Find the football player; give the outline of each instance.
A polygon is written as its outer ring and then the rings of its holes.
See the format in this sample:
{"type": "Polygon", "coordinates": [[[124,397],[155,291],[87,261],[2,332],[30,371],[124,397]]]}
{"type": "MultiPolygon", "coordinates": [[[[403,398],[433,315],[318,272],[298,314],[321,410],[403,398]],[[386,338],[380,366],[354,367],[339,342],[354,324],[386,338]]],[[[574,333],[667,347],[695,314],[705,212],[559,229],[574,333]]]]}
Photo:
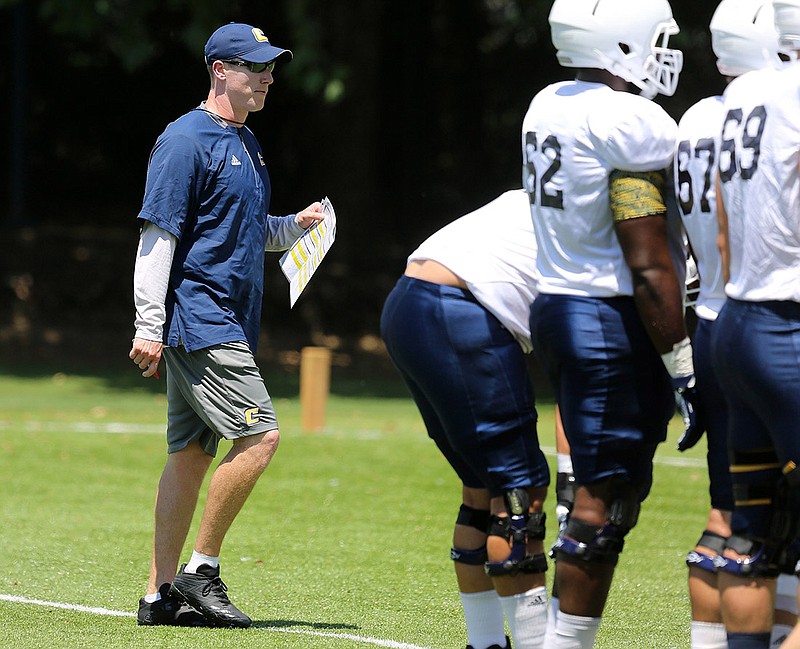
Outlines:
{"type": "MultiPolygon", "coordinates": [[[[691,346],[684,323],[682,281],[670,254],[667,219],[667,169],[672,161],[677,132],[676,122],[650,98],[675,93],[683,55],[668,46],[669,37],[679,31],[667,0],[555,0],[549,16],[552,40],[561,66],[577,69],[575,79],[547,86],[534,97],[522,124],[523,178],[531,207],[537,243],[537,297],[530,312],[533,349],[550,376],[570,446],[576,486],[575,502],[566,527],[556,542],[558,608],[554,627],[544,642],[548,648],[587,648],[593,645],[624,539],[635,524],[652,482],[652,459],[658,444],[664,440],[675,406],[673,391],[684,408],[696,398],[691,346]]],[[[686,409],[689,428],[699,425],[695,409],[686,409]]]]}
{"type": "MultiPolygon", "coordinates": [[[[797,429],[800,418],[800,171],[800,66],[792,64],[779,70],[765,69],[738,76],[725,90],[718,176],[718,215],[726,299],[717,319],[711,349],[713,364],[729,405],[728,443],[735,500],[730,537],[716,563],[723,616],[730,649],[769,648],[776,577],[782,572],[795,572],[799,556],[797,530],[800,507],[800,436],[797,429]]],[[[775,22],[783,46],[789,46],[794,54],[800,46],[800,5],[797,0],[774,0],[775,22]]]]}
{"type": "MultiPolygon", "coordinates": [[[[707,428],[709,490],[711,506],[705,529],[695,547],[687,556],[689,571],[688,582],[692,615],[691,633],[693,649],[727,649],[728,644],[720,609],[715,560],[729,538],[733,493],[729,469],[727,436],[728,412],[725,399],[711,365],[710,346],[716,319],[725,297],[721,258],[717,245],[715,170],[720,157],[720,133],[724,117],[722,95],[702,99],[686,111],[679,123],[678,145],[675,153],[674,174],[678,203],[699,275],[699,292],[694,306],[698,321],[692,339],[697,384],[707,428]]],[[[720,74],[730,80],[752,70],[782,67],[771,0],[721,0],[710,22],[711,41],[720,74]]],[[[772,645],[778,647],[796,621],[797,605],[797,579],[784,574],[779,580],[772,645]]],[[[691,448],[698,440],[684,438],[679,441],[679,451],[691,448]]]]}
{"type": "Polygon", "coordinates": [[[528,375],[525,353],[531,351],[528,313],[535,296],[534,273],[536,246],[526,195],[519,189],[508,191],[481,208],[458,219],[431,235],[409,256],[406,270],[385,301],[381,319],[381,333],[391,358],[402,375],[418,407],[430,435],[462,482],[462,503],[454,527],[452,555],[467,629],[468,649],[499,649],[511,647],[503,629],[506,618],[515,649],[542,649],[548,612],[545,578],[547,563],[543,550],[545,516],[542,507],[550,480],[549,469],[538,443],[533,386],[528,375]]]}

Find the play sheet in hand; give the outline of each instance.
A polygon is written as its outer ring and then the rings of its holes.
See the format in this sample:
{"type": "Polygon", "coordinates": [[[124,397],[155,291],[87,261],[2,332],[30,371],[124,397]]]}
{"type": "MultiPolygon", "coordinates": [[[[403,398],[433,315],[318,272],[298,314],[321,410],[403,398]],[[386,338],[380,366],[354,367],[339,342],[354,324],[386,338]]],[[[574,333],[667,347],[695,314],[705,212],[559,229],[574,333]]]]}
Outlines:
{"type": "Polygon", "coordinates": [[[321,202],[326,218],[308,229],[280,259],[280,266],[290,285],[290,305],[292,308],[306,286],[334,241],[336,233],[336,218],[334,209],[329,198],[325,197],[321,202]]]}

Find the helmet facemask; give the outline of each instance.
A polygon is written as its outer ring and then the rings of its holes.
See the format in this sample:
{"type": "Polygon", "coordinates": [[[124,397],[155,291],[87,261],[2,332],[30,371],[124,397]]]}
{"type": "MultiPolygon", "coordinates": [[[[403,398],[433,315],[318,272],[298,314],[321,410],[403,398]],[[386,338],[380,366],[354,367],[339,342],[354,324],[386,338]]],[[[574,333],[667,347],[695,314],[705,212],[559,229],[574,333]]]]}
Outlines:
{"type": "Polygon", "coordinates": [[[637,52],[624,43],[620,43],[620,58],[616,60],[599,52],[597,54],[608,61],[607,70],[638,87],[642,96],[652,100],[658,93],[671,97],[676,90],[683,63],[683,53],[679,50],[668,47],[669,36],[678,33],[677,24],[673,21],[657,24],[648,52],[637,52]]]}

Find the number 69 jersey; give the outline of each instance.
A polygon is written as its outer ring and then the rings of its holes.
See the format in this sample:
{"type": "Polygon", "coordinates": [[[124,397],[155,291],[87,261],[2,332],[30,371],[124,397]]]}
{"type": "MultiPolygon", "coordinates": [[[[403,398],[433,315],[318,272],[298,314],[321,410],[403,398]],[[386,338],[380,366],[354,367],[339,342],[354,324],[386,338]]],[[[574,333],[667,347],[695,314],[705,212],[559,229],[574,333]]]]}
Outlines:
{"type": "Polygon", "coordinates": [[[537,264],[540,293],[596,297],[609,297],[633,294],[632,278],[616,236],[609,198],[609,179],[613,170],[636,172],[664,171],[670,166],[677,137],[677,124],[660,106],[640,96],[613,90],[604,84],[574,80],[553,84],[540,91],[533,99],[523,121],[523,183],[529,198],[538,247],[537,264]]]}
{"type": "Polygon", "coordinates": [[[800,176],[797,171],[800,160],[800,63],[780,70],[760,70],[744,74],[731,82],[724,93],[724,117],[719,165],[720,190],[728,220],[728,237],[730,248],[730,279],[724,290],[729,297],[746,301],[788,300],[800,302],[800,176]]]}

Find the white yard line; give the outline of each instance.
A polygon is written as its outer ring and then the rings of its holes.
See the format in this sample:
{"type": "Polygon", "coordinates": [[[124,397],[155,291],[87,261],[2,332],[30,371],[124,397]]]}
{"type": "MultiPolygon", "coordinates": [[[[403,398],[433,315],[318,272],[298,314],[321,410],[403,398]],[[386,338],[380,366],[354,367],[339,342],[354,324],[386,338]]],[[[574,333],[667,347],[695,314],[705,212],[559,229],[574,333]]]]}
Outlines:
{"type": "Polygon", "coordinates": [[[134,617],[137,615],[130,612],[116,611],[98,607],[90,607],[81,605],[61,603],[28,598],[6,594],[0,594],[0,600],[16,603],[43,606],[94,614],[121,617],[134,617]]]}
{"type": "MultiPolygon", "coordinates": [[[[428,649],[428,648],[413,644],[375,638],[359,636],[354,634],[326,632],[300,629],[293,629],[262,627],[255,627],[255,630],[295,634],[349,640],[360,643],[373,645],[390,649],[428,649]]],[[[117,611],[103,608],[34,599],[6,594],[0,594],[0,601],[22,604],[42,606],[86,613],[117,617],[136,617],[136,613],[121,611],[117,611]]]]}

